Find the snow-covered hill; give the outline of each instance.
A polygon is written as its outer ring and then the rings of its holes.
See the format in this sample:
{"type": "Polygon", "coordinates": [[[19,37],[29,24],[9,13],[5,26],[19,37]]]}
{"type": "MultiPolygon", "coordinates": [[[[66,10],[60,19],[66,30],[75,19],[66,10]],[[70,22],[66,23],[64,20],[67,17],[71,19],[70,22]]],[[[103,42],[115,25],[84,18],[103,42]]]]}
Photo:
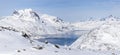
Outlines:
{"type": "Polygon", "coordinates": [[[10,52],[17,50],[18,49],[22,49],[30,47],[32,45],[28,42],[30,41],[28,40],[23,37],[22,37],[21,33],[18,33],[13,31],[3,30],[5,31],[0,31],[0,44],[1,48],[0,46],[0,52],[5,52],[3,51],[7,52],[12,51],[10,52]]]}
{"type": "Polygon", "coordinates": [[[71,47],[76,48],[83,49],[98,50],[120,50],[120,43],[119,45],[120,39],[120,21],[112,20],[107,21],[109,20],[103,22],[105,22],[105,23],[91,30],[87,33],[83,35],[76,41],[71,45],[71,47]]]}

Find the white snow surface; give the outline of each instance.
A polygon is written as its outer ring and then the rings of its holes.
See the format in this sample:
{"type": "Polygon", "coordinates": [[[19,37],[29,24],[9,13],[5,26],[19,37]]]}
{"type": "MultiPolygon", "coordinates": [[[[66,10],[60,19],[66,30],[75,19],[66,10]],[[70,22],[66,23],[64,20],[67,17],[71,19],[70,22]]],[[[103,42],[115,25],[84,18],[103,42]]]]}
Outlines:
{"type": "Polygon", "coordinates": [[[21,33],[19,33],[12,31],[4,30],[6,31],[0,31],[0,52],[3,51],[4,52],[5,51],[9,51],[7,52],[11,51],[15,51],[17,49],[23,48],[23,49],[28,47],[32,45],[28,42],[30,41],[21,36],[21,33]]]}
{"type": "Polygon", "coordinates": [[[86,49],[95,50],[120,50],[120,42],[119,44],[120,40],[120,23],[119,25],[120,21],[111,21],[107,22],[107,21],[102,25],[97,27],[91,30],[87,33],[83,35],[78,39],[70,46],[73,48],[86,49]]]}

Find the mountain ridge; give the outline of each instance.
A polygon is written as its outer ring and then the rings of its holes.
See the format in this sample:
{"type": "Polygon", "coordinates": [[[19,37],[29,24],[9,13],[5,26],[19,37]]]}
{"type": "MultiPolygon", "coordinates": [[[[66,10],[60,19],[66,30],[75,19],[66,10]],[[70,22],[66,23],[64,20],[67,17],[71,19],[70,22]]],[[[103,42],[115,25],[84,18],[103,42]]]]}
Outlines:
{"type": "Polygon", "coordinates": [[[67,23],[66,23],[61,19],[57,17],[45,14],[40,14],[40,15],[31,9],[26,9],[22,10],[17,10],[13,12],[12,16],[8,16],[3,19],[0,20],[0,26],[7,27],[11,27],[23,32],[27,33],[31,35],[36,36],[47,34],[59,34],[62,33],[60,34],[68,32],[72,30],[70,27],[72,25],[70,25],[67,23]]]}

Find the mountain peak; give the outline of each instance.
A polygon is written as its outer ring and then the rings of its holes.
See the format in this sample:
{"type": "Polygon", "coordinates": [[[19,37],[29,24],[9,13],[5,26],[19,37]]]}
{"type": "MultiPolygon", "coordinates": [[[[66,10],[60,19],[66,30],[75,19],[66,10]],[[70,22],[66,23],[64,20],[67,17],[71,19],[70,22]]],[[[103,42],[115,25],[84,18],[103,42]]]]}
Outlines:
{"type": "Polygon", "coordinates": [[[27,15],[32,14],[30,13],[34,11],[31,9],[25,9],[23,10],[15,10],[13,13],[13,15],[18,15],[16,16],[23,15],[27,15]]]}
{"type": "Polygon", "coordinates": [[[102,21],[118,21],[120,19],[118,17],[111,15],[110,15],[105,18],[99,19],[102,21]]]}
{"type": "Polygon", "coordinates": [[[112,15],[109,15],[106,19],[106,20],[111,21],[117,21],[118,19],[118,18],[112,15]]]}
{"type": "Polygon", "coordinates": [[[18,17],[16,18],[20,18],[26,20],[35,19],[36,20],[40,19],[39,15],[34,11],[31,9],[26,9],[22,10],[16,10],[13,12],[13,16],[18,17]]]}
{"type": "Polygon", "coordinates": [[[114,17],[113,15],[110,15],[108,16],[109,18],[114,17]]]}

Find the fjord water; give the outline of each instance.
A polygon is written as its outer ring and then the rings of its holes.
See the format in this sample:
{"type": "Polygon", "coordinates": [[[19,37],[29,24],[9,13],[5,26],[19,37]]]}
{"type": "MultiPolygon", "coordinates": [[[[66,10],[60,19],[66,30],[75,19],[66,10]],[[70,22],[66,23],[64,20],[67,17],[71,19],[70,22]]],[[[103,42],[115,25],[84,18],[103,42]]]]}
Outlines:
{"type": "Polygon", "coordinates": [[[47,41],[52,44],[56,44],[64,46],[65,45],[69,46],[70,45],[82,35],[83,33],[88,32],[84,30],[78,30],[80,31],[76,30],[78,31],[74,31],[67,33],[69,34],[65,34],[51,35],[42,35],[47,38],[43,38],[37,39],[38,41],[43,42],[47,41]],[[81,34],[81,35],[76,34],[74,33],[78,33],[81,34]],[[51,39],[51,37],[52,37],[52,38],[51,39]],[[57,37],[58,37],[58,38],[57,39],[57,37]]]}

